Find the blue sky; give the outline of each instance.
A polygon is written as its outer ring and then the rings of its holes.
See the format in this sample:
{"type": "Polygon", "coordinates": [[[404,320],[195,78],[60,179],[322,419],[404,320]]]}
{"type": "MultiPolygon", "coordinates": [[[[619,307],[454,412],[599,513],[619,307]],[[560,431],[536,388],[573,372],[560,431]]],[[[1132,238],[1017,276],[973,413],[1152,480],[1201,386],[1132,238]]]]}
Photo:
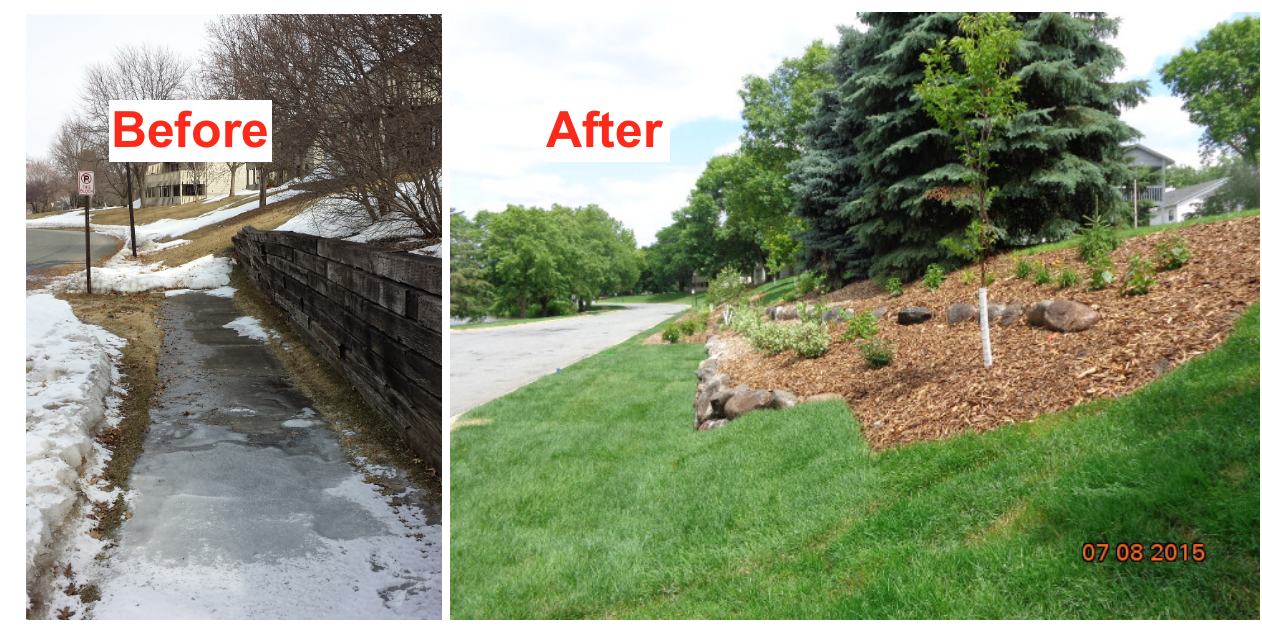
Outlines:
{"type": "MultiPolygon", "coordinates": [[[[670,213],[684,204],[689,190],[710,156],[733,149],[741,132],[739,89],[743,75],[770,73],[786,56],[798,56],[813,38],[835,42],[835,25],[854,22],[854,12],[837,10],[811,15],[760,12],[752,16],[679,15],[623,19],[615,23],[586,16],[540,18],[528,15],[449,15],[445,24],[446,108],[449,147],[446,161],[450,206],[470,214],[480,210],[501,210],[505,205],[598,204],[635,231],[640,245],[652,243],[656,231],[670,223],[670,213]],[[611,109],[629,101],[637,111],[661,109],[663,118],[671,119],[671,163],[544,164],[536,135],[547,133],[559,101],[570,110],[611,109]],[[487,123],[488,119],[536,120],[530,133],[520,127],[487,123]],[[469,82],[463,76],[476,69],[486,80],[469,82]]],[[[1123,19],[1119,35],[1113,42],[1128,59],[1116,79],[1148,79],[1152,93],[1145,104],[1124,113],[1122,118],[1145,134],[1142,142],[1184,164],[1198,165],[1197,141],[1202,130],[1189,122],[1179,100],[1160,82],[1157,70],[1183,47],[1190,47],[1214,25],[1240,13],[1177,10],[1117,15],[1123,19]]]]}

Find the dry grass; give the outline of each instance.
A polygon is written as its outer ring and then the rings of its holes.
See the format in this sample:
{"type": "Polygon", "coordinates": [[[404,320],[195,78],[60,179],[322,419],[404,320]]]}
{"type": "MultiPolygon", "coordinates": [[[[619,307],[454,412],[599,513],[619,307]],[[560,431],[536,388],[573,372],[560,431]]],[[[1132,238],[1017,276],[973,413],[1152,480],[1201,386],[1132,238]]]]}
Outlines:
{"type": "Polygon", "coordinates": [[[247,225],[263,230],[273,230],[294,217],[311,205],[315,198],[312,194],[302,194],[250,211],[221,222],[207,226],[184,235],[180,238],[190,240],[190,244],[172,248],[148,255],[142,255],[142,259],[146,262],[164,261],[167,266],[177,266],[207,255],[224,256],[231,254],[232,243],[230,238],[247,225]]]}
{"type": "MultiPolygon", "coordinates": [[[[211,211],[231,205],[240,205],[258,196],[249,194],[248,196],[236,196],[213,202],[197,201],[179,205],[146,207],[134,209],[136,224],[141,225],[149,224],[162,219],[186,219],[199,216],[211,211]]],[[[129,225],[128,209],[124,207],[110,209],[95,211],[91,217],[93,223],[105,225],[129,225]]]]}
{"type": "Polygon", "coordinates": [[[365,458],[369,464],[395,467],[406,472],[411,480],[425,488],[429,503],[436,507],[441,506],[441,482],[437,475],[439,468],[434,468],[415,456],[388,422],[377,414],[348,382],[305,343],[304,339],[292,329],[280,311],[249,283],[241,266],[237,264],[233,271],[230,285],[236,288],[234,303],[243,314],[256,318],[264,328],[279,332],[281,339],[268,342],[271,349],[289,373],[293,383],[312,399],[317,409],[338,434],[341,443],[352,458],[365,458]],[[285,343],[290,349],[282,349],[285,343]]]}
{"type": "Polygon", "coordinates": [[[110,294],[73,294],[59,293],[57,297],[68,302],[79,319],[85,323],[97,325],[126,340],[127,344],[121,348],[122,358],[119,368],[127,393],[120,408],[123,418],[116,431],[97,435],[113,451],[102,476],[120,493],[112,507],[99,507],[95,513],[99,520],[96,530],[107,536],[115,530],[125,514],[121,493],[128,488],[131,470],[137,456],[141,453],[144,436],[150,423],[149,405],[157,384],[156,366],[163,339],[163,333],[157,322],[157,310],[166,297],[162,294],[137,294],[125,296],[110,294]]]}

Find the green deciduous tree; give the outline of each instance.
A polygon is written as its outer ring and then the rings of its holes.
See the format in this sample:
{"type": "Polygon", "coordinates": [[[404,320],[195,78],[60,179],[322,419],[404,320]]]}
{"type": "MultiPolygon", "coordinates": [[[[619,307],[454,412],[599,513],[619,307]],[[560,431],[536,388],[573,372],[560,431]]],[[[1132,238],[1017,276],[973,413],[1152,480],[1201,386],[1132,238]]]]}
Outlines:
{"type": "Polygon", "coordinates": [[[451,214],[449,234],[450,266],[449,284],[450,288],[450,314],[452,318],[478,320],[490,314],[495,302],[494,287],[486,278],[481,249],[485,235],[481,224],[465,217],[462,213],[456,211],[451,214]]]}
{"type": "Polygon", "coordinates": [[[1162,81],[1185,100],[1183,108],[1194,123],[1206,127],[1200,144],[1206,154],[1228,150],[1244,159],[1249,164],[1257,168],[1259,160],[1259,17],[1246,17],[1239,20],[1219,24],[1192,49],[1184,49],[1161,69],[1162,81]]]}
{"type": "Polygon", "coordinates": [[[992,155],[997,133],[1001,133],[1026,106],[1019,98],[1020,80],[1010,72],[1012,56],[1022,33],[1010,27],[1013,17],[1006,13],[979,13],[965,15],[959,22],[964,35],[941,41],[920,57],[925,66],[925,80],[914,88],[926,109],[939,125],[953,136],[965,171],[962,181],[968,189],[965,193],[951,195],[975,211],[978,234],[975,238],[981,262],[982,284],[986,284],[987,249],[993,231],[987,205],[997,190],[990,186],[990,170],[997,166],[992,155]]]}

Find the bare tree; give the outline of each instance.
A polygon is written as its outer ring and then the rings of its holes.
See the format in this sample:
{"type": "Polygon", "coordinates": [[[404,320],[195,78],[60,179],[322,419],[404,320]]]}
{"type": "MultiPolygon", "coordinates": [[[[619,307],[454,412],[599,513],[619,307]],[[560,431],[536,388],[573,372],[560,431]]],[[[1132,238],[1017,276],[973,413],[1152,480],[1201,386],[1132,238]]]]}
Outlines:
{"type": "Polygon", "coordinates": [[[254,15],[224,17],[208,28],[211,45],[204,54],[201,77],[225,97],[272,100],[273,106],[273,164],[259,164],[260,175],[308,172],[310,154],[323,160],[302,188],[344,199],[351,212],[328,216],[337,222],[352,220],[374,222],[394,214],[412,222],[422,237],[439,237],[441,230],[441,17],[430,15],[254,15]]]}
{"type": "Polygon", "coordinates": [[[61,178],[55,168],[46,160],[33,160],[28,157],[26,163],[26,201],[31,213],[47,211],[55,197],[61,178]]]}
{"type": "MultiPolygon", "coordinates": [[[[93,65],[86,69],[79,96],[83,110],[82,123],[88,132],[87,136],[97,147],[100,154],[108,154],[108,113],[110,100],[171,100],[184,98],[186,80],[192,63],[168,47],[143,44],[137,45],[125,45],[116,49],[110,61],[93,65]]],[[[145,206],[143,190],[143,171],[148,163],[133,163],[131,169],[140,189],[141,206],[145,206]]],[[[126,181],[122,163],[112,179],[124,185],[126,181]]],[[[123,192],[121,187],[118,191],[121,197],[123,192]]]]}

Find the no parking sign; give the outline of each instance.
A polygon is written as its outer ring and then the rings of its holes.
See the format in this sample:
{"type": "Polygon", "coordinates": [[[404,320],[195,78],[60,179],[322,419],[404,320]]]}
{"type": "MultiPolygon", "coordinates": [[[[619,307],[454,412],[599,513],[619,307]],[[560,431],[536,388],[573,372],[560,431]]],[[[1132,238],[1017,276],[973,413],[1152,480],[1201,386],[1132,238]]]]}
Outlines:
{"type": "Polygon", "coordinates": [[[80,171],[78,174],[78,193],[81,195],[94,195],[94,171],[80,171]]]}

